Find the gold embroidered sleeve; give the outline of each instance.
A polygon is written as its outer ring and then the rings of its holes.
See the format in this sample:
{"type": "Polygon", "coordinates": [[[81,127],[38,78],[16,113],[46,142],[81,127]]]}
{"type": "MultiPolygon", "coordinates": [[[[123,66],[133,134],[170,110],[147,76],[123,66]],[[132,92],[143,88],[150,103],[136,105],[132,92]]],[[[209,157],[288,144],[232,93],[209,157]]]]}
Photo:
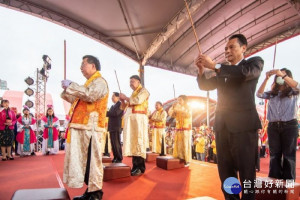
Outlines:
{"type": "Polygon", "coordinates": [[[137,105],[141,104],[146,100],[147,100],[150,95],[146,88],[142,88],[138,95],[134,97],[131,96],[129,101],[130,105],[137,105]]]}
{"type": "Polygon", "coordinates": [[[77,98],[75,96],[68,94],[67,94],[65,90],[61,93],[61,98],[72,104],[75,100],[77,98]]]}
{"type": "Polygon", "coordinates": [[[160,114],[156,111],[155,115],[154,113],[153,116],[151,118],[153,121],[160,122],[166,121],[167,115],[166,111],[164,111],[160,114]]]}
{"type": "Polygon", "coordinates": [[[173,106],[172,105],[168,111],[169,116],[174,117],[176,117],[176,113],[173,106]]]}
{"type": "Polygon", "coordinates": [[[108,92],[108,87],[106,81],[102,78],[96,78],[96,79],[92,81],[89,85],[90,86],[85,87],[84,85],[79,85],[76,83],[72,82],[66,90],[66,93],[70,95],[72,95],[81,100],[88,102],[94,102],[105,96],[108,92]]]}

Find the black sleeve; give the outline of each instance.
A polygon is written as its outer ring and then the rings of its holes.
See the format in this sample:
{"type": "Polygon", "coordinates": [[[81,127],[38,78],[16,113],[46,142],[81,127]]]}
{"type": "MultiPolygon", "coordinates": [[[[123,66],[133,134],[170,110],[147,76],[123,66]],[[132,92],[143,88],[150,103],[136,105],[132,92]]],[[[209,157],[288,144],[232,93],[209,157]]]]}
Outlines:
{"type": "Polygon", "coordinates": [[[109,117],[117,117],[123,114],[123,110],[120,109],[120,107],[121,103],[119,102],[112,108],[114,109],[110,109],[107,113],[106,116],[109,117]]]}
{"type": "Polygon", "coordinates": [[[198,75],[197,78],[198,85],[201,90],[210,91],[208,90],[213,90],[217,88],[217,78],[216,76],[209,79],[206,79],[204,74],[201,76],[198,75]]]}
{"type": "Polygon", "coordinates": [[[234,65],[222,65],[218,74],[218,77],[230,78],[235,79],[240,79],[244,81],[255,79],[259,77],[263,69],[264,63],[264,61],[259,57],[253,57],[238,65],[238,67],[234,65]]]}

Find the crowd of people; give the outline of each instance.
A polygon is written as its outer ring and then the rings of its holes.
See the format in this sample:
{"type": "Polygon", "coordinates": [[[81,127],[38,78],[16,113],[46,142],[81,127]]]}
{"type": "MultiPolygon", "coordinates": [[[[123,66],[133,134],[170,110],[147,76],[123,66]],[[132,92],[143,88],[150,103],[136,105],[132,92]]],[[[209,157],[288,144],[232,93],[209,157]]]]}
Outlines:
{"type": "Polygon", "coordinates": [[[17,109],[14,107],[10,108],[9,104],[9,100],[4,99],[1,101],[0,116],[0,141],[1,149],[2,161],[14,160],[13,154],[20,157],[35,156],[39,148],[39,143],[41,143],[42,155],[57,154],[59,150],[63,150],[65,145],[65,131],[59,131],[60,124],[59,119],[55,116],[52,104],[48,106],[45,116],[41,119],[40,123],[37,123],[36,120],[30,110],[27,106],[23,106],[22,115],[21,113],[17,113],[17,109]],[[38,125],[40,126],[40,131],[36,130],[38,125]],[[41,138],[41,140],[38,144],[38,138],[41,138]]]}

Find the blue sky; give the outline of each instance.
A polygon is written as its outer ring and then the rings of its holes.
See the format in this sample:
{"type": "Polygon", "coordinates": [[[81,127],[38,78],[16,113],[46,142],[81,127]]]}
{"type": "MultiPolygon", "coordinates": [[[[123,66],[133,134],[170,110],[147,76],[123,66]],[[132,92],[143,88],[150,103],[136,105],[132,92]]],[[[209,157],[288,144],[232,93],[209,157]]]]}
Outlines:
{"type": "MultiPolygon", "coordinates": [[[[0,79],[7,80],[9,89],[14,90],[25,90],[27,87],[24,80],[27,76],[34,76],[37,68],[41,68],[43,63],[42,59],[42,55],[47,54],[52,60],[52,67],[47,86],[47,91],[58,96],[62,90],[59,82],[63,79],[63,67],[64,63],[63,50],[63,41],[67,40],[67,78],[80,84],[84,83],[85,79],[82,75],[79,68],[82,60],[82,56],[88,54],[97,56],[101,62],[102,68],[101,72],[106,80],[108,81],[110,92],[119,91],[115,77],[114,70],[117,71],[122,92],[130,96],[132,91],[129,86],[129,77],[134,74],[138,74],[138,64],[127,57],[104,45],[80,34],[58,25],[27,14],[1,7],[0,8],[0,48],[1,63],[0,66],[0,79]]],[[[164,102],[173,98],[173,84],[175,84],[176,92],[176,96],[181,94],[199,96],[206,96],[206,91],[199,91],[196,81],[196,77],[185,75],[148,66],[145,66],[145,85],[151,94],[149,102],[151,111],[154,109],[154,102],[159,101],[164,102]]],[[[276,69],[285,67],[291,69],[295,79],[300,80],[299,56],[300,35],[277,45],[276,69]]],[[[264,70],[258,85],[262,82],[266,71],[272,69],[274,46],[255,54],[261,57],[265,60],[265,65],[264,70]]],[[[211,98],[218,99],[214,90],[211,94],[211,98]]]]}

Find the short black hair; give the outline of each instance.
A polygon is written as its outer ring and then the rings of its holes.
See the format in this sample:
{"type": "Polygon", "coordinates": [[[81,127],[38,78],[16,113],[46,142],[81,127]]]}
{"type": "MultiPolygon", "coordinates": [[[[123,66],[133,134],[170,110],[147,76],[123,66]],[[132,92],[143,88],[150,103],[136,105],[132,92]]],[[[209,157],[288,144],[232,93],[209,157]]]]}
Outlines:
{"type": "Polygon", "coordinates": [[[134,75],[129,78],[131,79],[135,79],[141,82],[141,80],[139,76],[138,75],[134,75]]]}
{"type": "Polygon", "coordinates": [[[5,103],[9,103],[9,100],[5,99],[2,99],[1,103],[1,107],[5,107],[2,105],[5,103]]]}
{"type": "Polygon", "coordinates": [[[229,40],[237,38],[240,45],[241,46],[245,45],[246,47],[248,45],[246,37],[242,34],[236,34],[232,35],[229,39],[229,40]]]}
{"type": "Polygon", "coordinates": [[[113,94],[117,97],[119,97],[119,93],[117,92],[113,92],[113,94]]]}
{"type": "Polygon", "coordinates": [[[162,106],[162,103],[159,101],[155,102],[159,104],[162,106]]]}
{"type": "Polygon", "coordinates": [[[90,64],[95,64],[96,70],[99,71],[101,70],[101,67],[100,62],[97,57],[90,55],[86,55],[81,59],[86,59],[87,57],[87,62],[90,64]]]}

